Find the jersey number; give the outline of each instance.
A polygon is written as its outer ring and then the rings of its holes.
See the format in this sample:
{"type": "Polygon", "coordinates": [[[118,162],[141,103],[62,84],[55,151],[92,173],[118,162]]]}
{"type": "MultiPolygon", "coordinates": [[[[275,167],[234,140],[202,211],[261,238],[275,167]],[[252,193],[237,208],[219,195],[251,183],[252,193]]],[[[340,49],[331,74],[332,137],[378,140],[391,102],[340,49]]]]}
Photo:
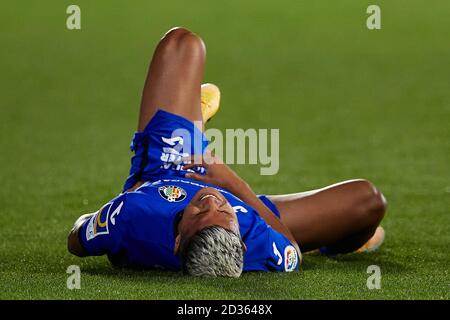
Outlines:
{"type": "Polygon", "coordinates": [[[110,217],[110,220],[113,225],[115,225],[115,219],[118,214],[119,216],[119,214],[121,210],[123,205],[123,200],[119,205],[113,212],[110,217]]]}
{"type": "Polygon", "coordinates": [[[247,209],[242,206],[238,205],[239,206],[233,206],[233,211],[234,209],[235,213],[241,212],[242,213],[247,213],[248,211],[247,209]]]}
{"type": "Polygon", "coordinates": [[[277,265],[280,265],[282,262],[282,256],[278,249],[277,248],[275,242],[273,242],[273,250],[275,255],[279,258],[277,262],[277,265]]]}

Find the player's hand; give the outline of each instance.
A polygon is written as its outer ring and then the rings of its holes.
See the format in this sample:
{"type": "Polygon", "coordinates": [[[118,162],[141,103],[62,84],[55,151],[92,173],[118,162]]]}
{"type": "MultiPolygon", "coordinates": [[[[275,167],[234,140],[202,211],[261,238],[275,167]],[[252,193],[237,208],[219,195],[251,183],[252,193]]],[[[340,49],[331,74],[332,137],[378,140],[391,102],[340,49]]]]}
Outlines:
{"type": "Polygon", "coordinates": [[[203,175],[195,173],[187,173],[184,177],[191,179],[215,185],[228,190],[232,191],[245,183],[239,176],[218,157],[214,155],[211,152],[207,151],[202,155],[204,156],[196,155],[186,159],[192,162],[183,166],[184,170],[192,169],[198,167],[202,167],[206,169],[207,173],[203,175]]]}

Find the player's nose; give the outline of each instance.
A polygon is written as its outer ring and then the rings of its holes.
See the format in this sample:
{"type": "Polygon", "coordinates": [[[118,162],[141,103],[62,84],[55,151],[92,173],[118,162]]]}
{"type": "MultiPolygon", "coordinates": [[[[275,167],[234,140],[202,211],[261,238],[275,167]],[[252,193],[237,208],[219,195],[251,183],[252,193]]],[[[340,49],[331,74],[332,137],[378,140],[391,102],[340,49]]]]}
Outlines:
{"type": "Polygon", "coordinates": [[[221,205],[220,200],[215,197],[209,197],[207,198],[202,200],[202,203],[205,208],[210,208],[208,209],[217,208],[221,205]]]}

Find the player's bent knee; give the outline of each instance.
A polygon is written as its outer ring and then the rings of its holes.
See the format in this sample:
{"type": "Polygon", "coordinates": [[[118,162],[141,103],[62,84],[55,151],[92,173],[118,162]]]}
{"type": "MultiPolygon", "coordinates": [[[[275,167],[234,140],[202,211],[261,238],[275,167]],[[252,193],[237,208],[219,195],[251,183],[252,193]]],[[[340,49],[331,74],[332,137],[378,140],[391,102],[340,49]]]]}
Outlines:
{"type": "Polygon", "coordinates": [[[191,32],[185,33],[178,39],[177,46],[177,50],[179,54],[184,58],[182,59],[188,59],[192,63],[196,61],[203,63],[205,59],[206,54],[206,50],[205,45],[202,39],[198,36],[191,32]]]}
{"type": "Polygon", "coordinates": [[[199,59],[203,61],[205,57],[206,53],[205,45],[202,39],[198,36],[192,32],[187,29],[180,27],[176,27],[171,29],[166,33],[161,41],[159,49],[164,51],[166,55],[170,55],[172,57],[178,57],[192,59],[199,59]]]}
{"type": "Polygon", "coordinates": [[[369,181],[364,180],[365,186],[367,190],[366,210],[366,214],[368,215],[369,220],[375,224],[379,224],[383,218],[387,208],[387,203],[386,199],[382,193],[376,188],[374,184],[369,181]]]}
{"type": "Polygon", "coordinates": [[[387,203],[386,199],[382,193],[368,180],[361,179],[353,182],[358,191],[359,197],[358,214],[370,225],[378,225],[383,218],[385,214],[387,207],[387,203]]]}
{"type": "Polygon", "coordinates": [[[187,29],[182,27],[174,27],[172,28],[166,32],[162,39],[163,43],[164,41],[167,42],[174,41],[180,38],[183,34],[189,33],[192,32],[187,29]]]}

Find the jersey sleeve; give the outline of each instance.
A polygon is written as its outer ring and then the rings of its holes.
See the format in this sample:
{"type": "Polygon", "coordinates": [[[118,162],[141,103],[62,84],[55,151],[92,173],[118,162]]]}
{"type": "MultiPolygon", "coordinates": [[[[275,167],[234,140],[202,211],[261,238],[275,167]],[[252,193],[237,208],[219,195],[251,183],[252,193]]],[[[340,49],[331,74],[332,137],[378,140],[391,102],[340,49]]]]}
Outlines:
{"type": "Polygon", "coordinates": [[[128,209],[128,205],[126,199],[126,194],[122,194],[102,206],[102,208],[83,224],[80,230],[80,240],[83,247],[89,255],[96,256],[117,251],[125,232],[125,228],[123,226],[124,222],[122,218],[128,209]]]}
{"type": "Polygon", "coordinates": [[[268,269],[274,271],[283,271],[288,272],[295,271],[299,270],[301,260],[297,251],[290,241],[285,236],[274,230],[270,228],[269,237],[269,249],[271,253],[270,257],[267,263],[268,265],[268,269]]]}

